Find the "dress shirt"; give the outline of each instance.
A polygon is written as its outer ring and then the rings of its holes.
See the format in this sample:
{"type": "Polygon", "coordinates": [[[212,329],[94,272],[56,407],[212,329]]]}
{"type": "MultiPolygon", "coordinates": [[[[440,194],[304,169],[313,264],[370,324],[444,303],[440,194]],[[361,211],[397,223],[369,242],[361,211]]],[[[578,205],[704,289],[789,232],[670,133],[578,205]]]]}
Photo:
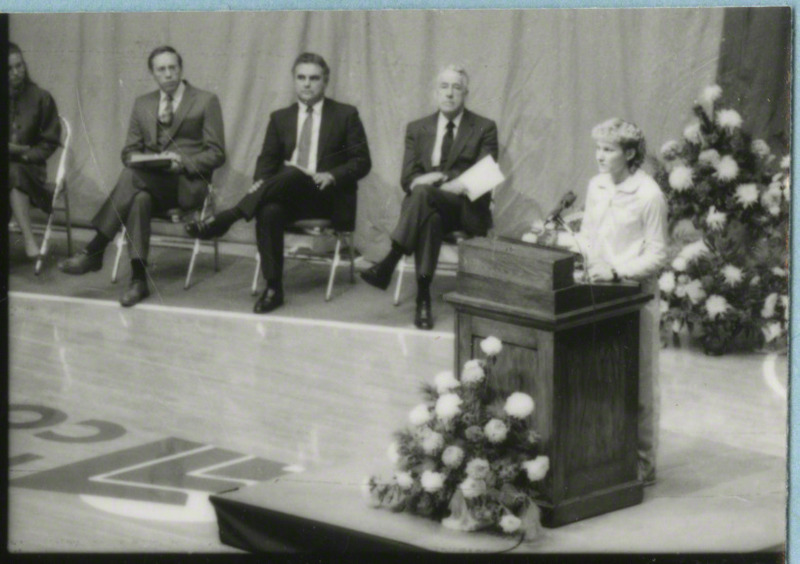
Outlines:
{"type": "Polygon", "coordinates": [[[457,116],[450,120],[444,116],[440,111],[437,124],[437,130],[431,161],[432,166],[436,167],[441,165],[441,151],[444,134],[445,136],[448,121],[452,121],[454,123],[453,134],[453,140],[455,140],[460,123],[464,113],[463,109],[457,116]]]}
{"type": "MultiPolygon", "coordinates": [[[[174,117],[186,89],[184,81],[181,81],[175,92],[172,95],[172,112],[174,117]]],[[[158,116],[162,115],[168,102],[167,95],[163,90],[160,90],[160,98],[158,116]]]]}
{"type": "MultiPolygon", "coordinates": [[[[320,128],[324,98],[312,106],[311,118],[313,119],[312,124],[311,138],[308,167],[307,168],[310,172],[315,173],[316,171],[318,156],[318,145],[320,128]]],[[[297,128],[297,134],[295,147],[290,163],[297,164],[300,139],[303,125],[308,116],[308,106],[299,101],[297,128]]]]}
{"type": "Polygon", "coordinates": [[[615,184],[608,173],[599,174],[590,180],[587,195],[584,215],[579,238],[589,264],[598,262],[608,264],[622,277],[642,280],[656,274],[666,260],[667,252],[667,204],[661,189],[651,176],[642,170],[638,169],[620,184],[615,184]]]}

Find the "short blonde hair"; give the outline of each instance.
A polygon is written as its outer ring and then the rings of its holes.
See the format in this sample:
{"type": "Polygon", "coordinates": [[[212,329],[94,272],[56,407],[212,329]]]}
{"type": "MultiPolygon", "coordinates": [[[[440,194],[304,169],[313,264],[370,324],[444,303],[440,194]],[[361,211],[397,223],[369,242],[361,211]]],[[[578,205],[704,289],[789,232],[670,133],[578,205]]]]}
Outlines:
{"type": "Polygon", "coordinates": [[[646,144],[643,132],[639,127],[632,123],[618,118],[611,118],[595,126],[592,130],[592,138],[596,141],[605,141],[619,144],[625,153],[632,148],[634,151],[634,155],[628,162],[629,169],[633,171],[639,168],[644,161],[646,154],[646,144]]]}

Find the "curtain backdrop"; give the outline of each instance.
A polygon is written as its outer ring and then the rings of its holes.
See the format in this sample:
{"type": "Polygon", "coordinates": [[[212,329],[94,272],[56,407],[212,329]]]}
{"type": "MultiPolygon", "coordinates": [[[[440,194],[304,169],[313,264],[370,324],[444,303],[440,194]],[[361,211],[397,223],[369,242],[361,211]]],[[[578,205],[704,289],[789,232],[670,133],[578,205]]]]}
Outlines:
{"type": "MultiPolygon", "coordinates": [[[[406,122],[434,112],[433,85],[437,69],[450,62],[462,63],[472,76],[467,107],[499,123],[500,165],[509,179],[495,192],[495,229],[501,235],[517,236],[555,205],[565,191],[575,189],[582,204],[588,179],[596,172],[591,127],[610,116],[624,117],[641,125],[653,152],[666,140],[679,135],[690,117],[691,102],[716,76],[724,9],[644,9],[616,10],[581,9],[557,10],[290,12],[23,14],[11,16],[10,37],[23,48],[32,78],[54,95],[61,113],[73,124],[74,139],[69,180],[77,220],[87,222],[112,188],[122,166],[119,156],[134,98],[155,88],[145,61],[151,48],[170,43],[183,54],[185,79],[221,97],[229,162],[215,176],[223,207],[234,203],[248,188],[270,112],[294,101],[290,69],[296,54],[307,49],[322,54],[332,68],[329,96],[358,106],[367,132],[373,161],[372,171],[360,184],[356,244],[368,258],[377,258],[388,249],[388,235],[398,217],[402,193],[398,185],[406,122]]],[[[227,237],[232,240],[253,242],[253,225],[240,222],[227,237]]]]}

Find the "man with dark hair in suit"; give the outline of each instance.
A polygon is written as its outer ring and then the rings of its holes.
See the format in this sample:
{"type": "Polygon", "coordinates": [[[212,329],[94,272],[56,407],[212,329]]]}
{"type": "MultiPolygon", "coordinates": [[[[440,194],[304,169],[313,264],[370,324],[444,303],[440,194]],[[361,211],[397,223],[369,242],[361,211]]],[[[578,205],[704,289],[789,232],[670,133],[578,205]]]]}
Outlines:
{"type": "Polygon", "coordinates": [[[463,67],[452,65],[439,72],[435,89],[438,111],[434,114],[410,123],[406,131],[401,187],[407,195],[403,202],[400,217],[391,237],[392,245],[389,254],[380,262],[362,273],[361,277],[370,284],[384,290],[389,286],[392,274],[403,255],[414,254],[417,279],[417,297],[414,324],[421,329],[431,329],[433,325],[430,286],[437,264],[443,236],[458,229],[472,235],[485,235],[491,225],[491,192],[472,202],[466,195],[466,187],[457,179],[460,175],[485,156],[490,154],[496,161],[498,153],[497,127],[493,121],[471,112],[464,107],[468,92],[469,78],[463,67]]]}
{"type": "Polygon", "coordinates": [[[238,220],[256,218],[256,233],[262,268],[267,287],[255,303],[254,313],[268,313],[283,304],[284,296],[282,280],[283,264],[284,229],[288,222],[311,218],[331,219],[335,229],[352,230],[355,222],[357,182],[371,170],[371,160],[365,132],[356,108],[325,97],[330,71],[324,59],[315,53],[302,53],[295,61],[292,70],[298,102],[271,114],[262,148],[253,177],[254,183],[246,195],[232,208],[223,211],[204,221],[190,222],[186,227],[188,234],[205,239],[222,236],[238,220]]]}
{"type": "Polygon", "coordinates": [[[186,210],[195,209],[203,204],[214,169],[224,164],[226,158],[221,107],[216,95],[194,87],[182,79],[182,58],[176,50],[168,45],[153,49],[148,58],[148,67],[159,89],[137,98],[134,104],[122,157],[125,166],[113,190],[91,222],[97,233],[84,249],[59,265],[63,272],[78,275],[102,269],[104,250],[124,223],[130,240],[132,280],[120,300],[123,306],[130,307],[149,296],[146,271],[150,234],[150,220],[153,213],[179,208],[186,210]],[[158,155],[164,157],[159,164],[162,168],[149,168],[139,159],[143,155],[158,155]]]}

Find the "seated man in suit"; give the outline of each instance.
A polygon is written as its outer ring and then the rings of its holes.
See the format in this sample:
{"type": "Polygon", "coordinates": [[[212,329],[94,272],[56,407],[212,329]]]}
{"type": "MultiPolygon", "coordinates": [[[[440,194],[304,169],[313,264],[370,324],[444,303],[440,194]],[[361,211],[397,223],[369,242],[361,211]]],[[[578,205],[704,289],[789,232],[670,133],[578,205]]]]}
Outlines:
{"type": "Polygon", "coordinates": [[[284,231],[286,224],[301,219],[318,218],[331,219],[336,229],[353,230],[355,220],[357,181],[367,175],[371,168],[371,160],[365,132],[356,108],[325,97],[330,71],[324,59],[315,53],[303,53],[296,58],[292,69],[298,102],[271,114],[260,156],[257,161],[253,179],[254,183],[245,196],[232,208],[220,212],[207,220],[189,223],[186,227],[188,234],[205,239],[222,236],[238,220],[256,218],[256,236],[266,288],[255,304],[254,313],[268,313],[283,304],[284,296],[282,280],[283,264],[284,231]]]}
{"type": "Polygon", "coordinates": [[[202,206],[213,171],[225,162],[224,134],[221,107],[216,95],[199,89],[182,80],[182,58],[173,47],[163,46],[153,50],[148,59],[149,69],[159,89],[137,98],[134,104],[122,157],[124,168],[113,190],[92,221],[97,233],[84,249],[59,265],[63,272],[77,275],[101,269],[105,248],[124,224],[130,239],[132,281],[120,300],[121,304],[129,308],[149,296],[146,271],[150,234],[150,220],[153,212],[181,208],[187,210],[202,206]],[[141,156],[160,154],[169,159],[165,168],[151,168],[137,162],[141,156]]]}
{"type": "Polygon", "coordinates": [[[468,75],[462,67],[450,65],[439,73],[434,93],[440,109],[435,113],[407,125],[401,185],[406,194],[398,223],[391,236],[392,244],[389,254],[380,262],[360,275],[366,282],[381,289],[388,288],[393,271],[403,255],[414,254],[417,279],[417,299],[414,323],[420,329],[431,329],[433,325],[431,306],[430,286],[437,264],[443,236],[448,232],[462,230],[472,235],[485,235],[491,225],[491,192],[471,202],[465,194],[465,187],[457,177],[489,153],[496,160],[498,153],[497,127],[494,122],[464,109],[469,83],[468,75]]]}

